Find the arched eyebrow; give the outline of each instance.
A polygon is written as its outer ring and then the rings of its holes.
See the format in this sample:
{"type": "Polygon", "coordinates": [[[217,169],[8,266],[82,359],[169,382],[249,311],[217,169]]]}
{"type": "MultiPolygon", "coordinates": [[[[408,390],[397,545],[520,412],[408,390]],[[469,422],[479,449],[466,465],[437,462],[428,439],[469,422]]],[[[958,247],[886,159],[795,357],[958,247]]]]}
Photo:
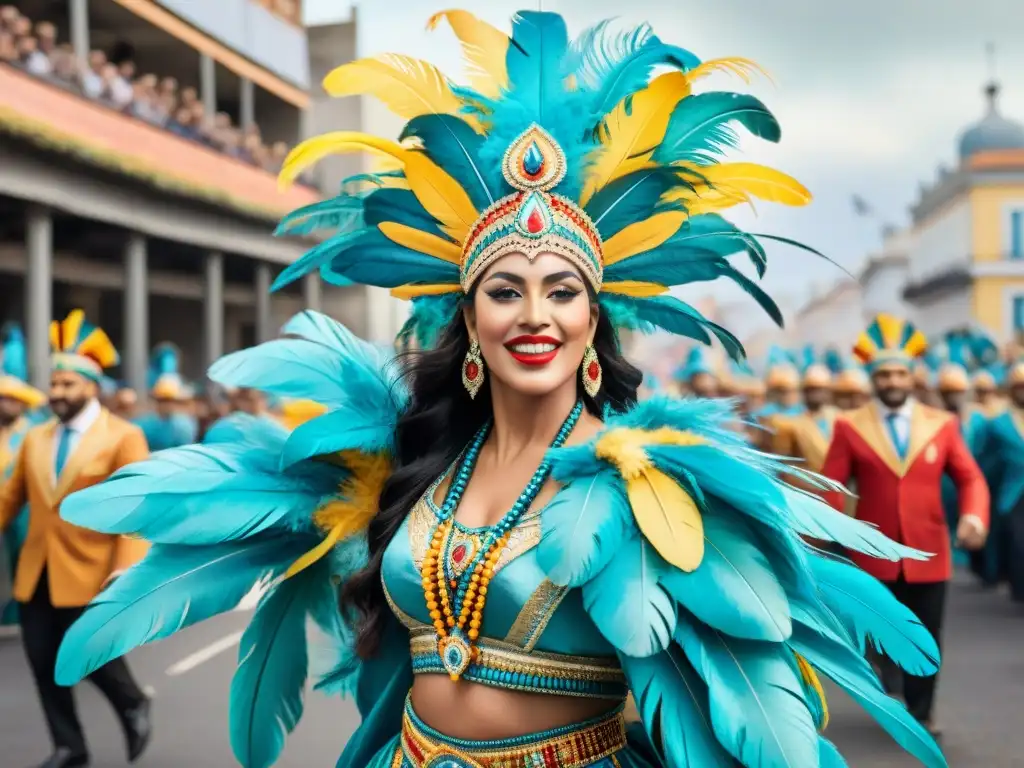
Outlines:
{"type": "MultiPolygon", "coordinates": [[[[549,285],[561,282],[567,279],[573,279],[582,282],[582,278],[576,273],[570,270],[565,270],[545,276],[541,282],[545,285],[549,285]]],[[[497,280],[504,280],[518,286],[524,286],[527,282],[522,276],[506,272],[496,272],[487,278],[486,282],[497,280]]]]}

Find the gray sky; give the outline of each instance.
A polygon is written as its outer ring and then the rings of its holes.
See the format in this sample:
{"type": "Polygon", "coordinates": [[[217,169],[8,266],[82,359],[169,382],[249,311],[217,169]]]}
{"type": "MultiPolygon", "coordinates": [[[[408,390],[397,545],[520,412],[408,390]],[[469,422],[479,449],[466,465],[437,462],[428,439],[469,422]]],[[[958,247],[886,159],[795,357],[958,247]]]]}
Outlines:
{"type": "MultiPolygon", "coordinates": [[[[995,43],[1003,113],[1024,121],[1024,3],[1011,0],[857,0],[693,0],[684,3],[637,0],[544,0],[543,9],[563,12],[573,33],[602,18],[618,17],[623,25],[648,20],[661,38],[689,49],[704,59],[738,55],[754,59],[770,73],[774,82],[758,79],[749,88],[775,112],[783,128],[782,142],[775,147],[753,139],[742,146],[747,159],[768,163],[797,177],[816,195],[810,207],[794,210],[762,203],[754,221],[748,213],[731,217],[754,230],[784,235],[812,244],[855,272],[868,251],[878,245],[879,223],[854,216],[850,200],[854,193],[867,199],[884,222],[904,223],[920,181],[933,179],[939,164],[954,165],[958,132],[984,114],[982,87],[988,75],[984,45],[995,43]]],[[[452,7],[465,7],[505,30],[512,11],[533,5],[501,0],[466,0],[364,0],[358,3],[362,55],[391,51],[425,57],[459,80],[460,56],[448,29],[427,33],[423,25],[432,12],[452,7]]],[[[812,283],[828,284],[842,275],[834,267],[789,249],[772,249],[768,277],[770,291],[803,295],[812,283]]],[[[305,0],[311,14],[350,5],[346,0],[305,0]]],[[[723,77],[707,81],[709,88],[748,88],[740,80],[723,77]]],[[[728,300],[738,295],[725,289],[720,296],[728,300]]]]}

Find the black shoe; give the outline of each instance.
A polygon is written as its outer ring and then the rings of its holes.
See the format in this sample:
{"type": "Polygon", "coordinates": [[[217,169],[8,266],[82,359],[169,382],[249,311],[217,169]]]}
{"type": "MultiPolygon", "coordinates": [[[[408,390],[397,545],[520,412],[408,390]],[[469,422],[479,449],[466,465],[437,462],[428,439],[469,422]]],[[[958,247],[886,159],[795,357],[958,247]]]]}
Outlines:
{"type": "Polygon", "coordinates": [[[87,754],[75,753],[71,749],[64,747],[58,747],[50,757],[38,766],[38,768],[83,768],[89,765],[89,758],[87,754]]]}
{"type": "Polygon", "coordinates": [[[146,699],[134,709],[122,713],[121,720],[125,735],[128,761],[133,764],[143,753],[149,744],[152,731],[150,715],[151,704],[150,699],[146,699]]]}

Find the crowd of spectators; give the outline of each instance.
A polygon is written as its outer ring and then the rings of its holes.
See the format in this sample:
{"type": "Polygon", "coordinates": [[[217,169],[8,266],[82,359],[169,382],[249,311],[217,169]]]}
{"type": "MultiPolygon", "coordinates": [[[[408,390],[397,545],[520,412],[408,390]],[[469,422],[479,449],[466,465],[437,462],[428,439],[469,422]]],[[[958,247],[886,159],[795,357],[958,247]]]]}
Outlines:
{"type": "Polygon", "coordinates": [[[92,50],[84,64],[80,64],[69,42],[58,42],[58,31],[54,24],[45,21],[34,24],[12,5],[0,6],[0,63],[17,67],[33,75],[72,89],[87,97],[185,138],[205,145],[250,164],[277,173],[290,148],[283,142],[265,143],[257,125],[238,128],[226,112],[209,114],[194,87],[181,87],[175,78],[137,73],[135,64],[130,58],[112,62],[102,50],[92,50]]]}

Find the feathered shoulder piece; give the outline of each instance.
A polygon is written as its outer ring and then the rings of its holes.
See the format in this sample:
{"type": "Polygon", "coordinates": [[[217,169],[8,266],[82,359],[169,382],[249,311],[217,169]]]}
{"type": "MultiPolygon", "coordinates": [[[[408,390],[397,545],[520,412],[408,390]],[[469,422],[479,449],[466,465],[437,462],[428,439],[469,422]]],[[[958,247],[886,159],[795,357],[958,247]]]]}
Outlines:
{"type": "MultiPolygon", "coordinates": [[[[601,632],[617,649],[646,728],[668,765],[715,766],[845,766],[822,732],[828,717],[820,675],[827,676],[859,702],[901,745],[929,767],[947,764],[933,740],[903,707],[883,692],[863,654],[868,642],[914,674],[931,674],[940,663],[937,644],[916,618],[879,583],[849,563],[806,546],[800,536],[838,542],[846,548],[891,560],[928,557],[891,541],[871,527],[839,513],[817,498],[775,479],[793,468],[753,449],[732,428],[729,406],[708,400],[654,398],[611,420],[592,443],[552,451],[554,476],[565,485],[543,514],[538,560],[553,583],[581,588],[585,608],[601,632]]],[[[806,479],[827,488],[828,480],[808,474],[806,479]]]]}
{"type": "Polygon", "coordinates": [[[165,450],[117,472],[110,480],[69,497],[60,510],[65,520],[105,533],[137,536],[153,543],[147,557],[102,593],[67,634],[58,658],[55,677],[63,684],[74,684],[111,659],[238,605],[255,586],[266,590],[241,643],[238,668],[232,685],[230,713],[232,744],[241,766],[271,766],[301,715],[308,666],[307,617],[336,645],[337,654],[319,681],[333,690],[350,689],[357,668],[337,606],[335,584],[365,565],[365,529],[378,510],[379,493],[390,471],[394,429],[405,395],[388,366],[389,355],[351,335],[345,328],[319,313],[304,312],[285,325],[285,337],[222,358],[209,373],[220,385],[252,387],[285,397],[314,400],[326,406],[326,412],[289,431],[269,419],[236,415],[214,426],[203,444],[165,450]]]}

